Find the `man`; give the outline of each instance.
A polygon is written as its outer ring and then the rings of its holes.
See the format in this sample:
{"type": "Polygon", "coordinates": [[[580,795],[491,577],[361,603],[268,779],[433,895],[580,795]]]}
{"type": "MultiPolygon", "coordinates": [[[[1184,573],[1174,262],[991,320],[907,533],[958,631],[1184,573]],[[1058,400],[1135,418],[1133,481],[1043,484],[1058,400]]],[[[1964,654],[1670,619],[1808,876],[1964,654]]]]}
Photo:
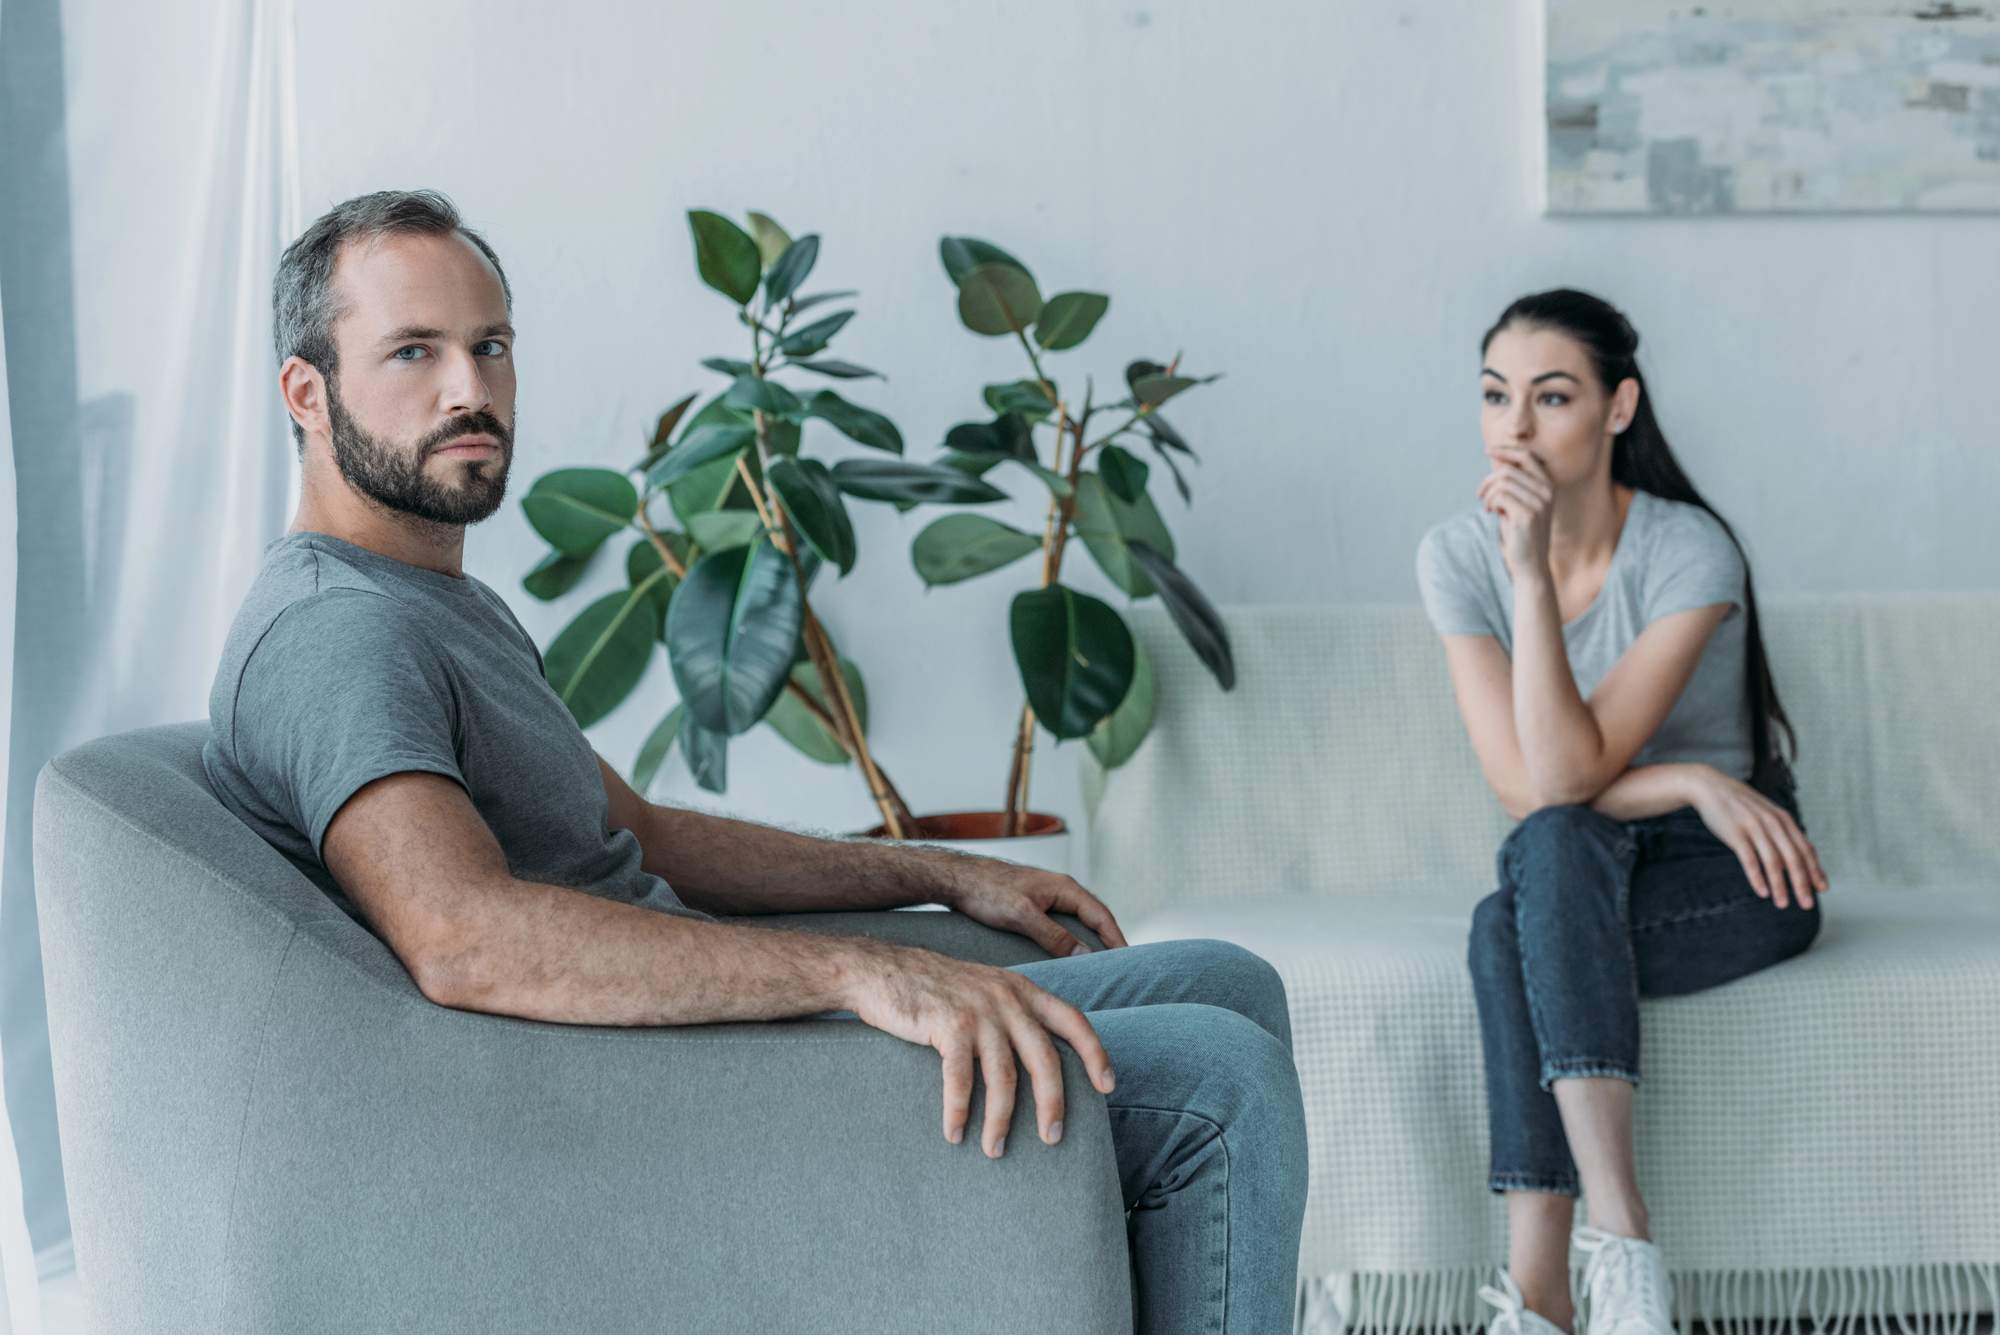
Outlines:
{"type": "Polygon", "coordinates": [[[1065,1108],[1056,1040],[1072,1046],[1109,1103],[1146,1330],[1289,1330],[1305,1184],[1303,1119],[1282,985],[1261,959],[1217,942],[1190,942],[1092,953],[1047,915],[1072,912],[1115,948],[1125,944],[1111,913],[1072,879],[988,860],[884,844],[824,840],[646,803],[594,751],[542,677],[537,650],[497,595],[461,570],[464,526],[489,517],[502,502],[513,444],[515,377],[510,293],[495,252],[434,192],[386,192],[345,202],[320,219],[284,253],[274,285],[279,382],[303,456],[302,500],[291,532],[273,545],[233,627],[214,687],[205,765],[218,797],[391,947],[425,995],[438,1005],[557,1022],[642,1026],[768,1020],[839,1010],[942,1055],[946,1140],[963,1139],[977,1066],[989,1089],[979,1144],[992,1159],[1004,1153],[1020,1062],[1031,1078],[1039,1137],[1059,1141],[1065,1108]],[[885,908],[934,901],[1036,941],[1056,959],[1005,971],[885,943],[722,924],[709,915],[885,908]]]}

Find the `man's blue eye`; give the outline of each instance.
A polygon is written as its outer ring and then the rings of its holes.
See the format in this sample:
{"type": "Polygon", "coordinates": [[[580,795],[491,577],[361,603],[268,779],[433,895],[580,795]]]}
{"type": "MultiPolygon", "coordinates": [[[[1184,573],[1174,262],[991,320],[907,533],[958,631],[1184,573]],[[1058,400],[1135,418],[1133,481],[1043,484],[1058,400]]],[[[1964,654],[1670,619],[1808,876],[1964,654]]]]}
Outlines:
{"type": "Polygon", "coordinates": [[[393,355],[398,359],[409,361],[413,361],[424,355],[426,349],[416,346],[411,346],[398,349],[393,355]]]}
{"type": "Polygon", "coordinates": [[[475,354],[483,356],[500,356],[505,354],[505,346],[497,340],[485,340],[475,346],[475,354]]]}

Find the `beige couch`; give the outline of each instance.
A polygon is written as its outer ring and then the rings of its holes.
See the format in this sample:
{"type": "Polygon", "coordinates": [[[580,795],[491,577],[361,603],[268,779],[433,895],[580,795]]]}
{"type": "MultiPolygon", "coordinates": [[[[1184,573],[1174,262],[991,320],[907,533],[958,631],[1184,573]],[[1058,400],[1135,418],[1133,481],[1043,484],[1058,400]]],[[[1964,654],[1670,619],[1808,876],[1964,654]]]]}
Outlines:
{"type": "MultiPolygon", "coordinates": [[[[1820,941],[1804,957],[1703,995],[1645,1003],[1638,1151],[1657,1235],[1675,1272],[1680,1321],[1798,1312],[1831,1322],[1862,1314],[1989,1312],[2000,1289],[2000,595],[1768,600],[1765,632],[1779,688],[1799,734],[1803,814],[1833,880],[1820,941]]],[[[1140,940],[1203,936],[1234,940],[1269,957],[1287,980],[1311,1135],[1312,1181],[1300,1266],[1309,1329],[1383,1324],[1425,1330],[1482,1319],[1472,1293],[1504,1256],[1504,1213],[1483,1187],[1486,1156],[1481,1060],[1464,951],[1470,910],[1493,886],[1492,858],[1510,822],[1485,787],[1455,711],[1441,649],[1417,607],[1242,608],[1228,615],[1241,680],[1223,695],[1156,611],[1134,616],[1159,671],[1160,720],[1137,756],[1108,776],[1086,761],[1090,882],[1140,940]]]]}

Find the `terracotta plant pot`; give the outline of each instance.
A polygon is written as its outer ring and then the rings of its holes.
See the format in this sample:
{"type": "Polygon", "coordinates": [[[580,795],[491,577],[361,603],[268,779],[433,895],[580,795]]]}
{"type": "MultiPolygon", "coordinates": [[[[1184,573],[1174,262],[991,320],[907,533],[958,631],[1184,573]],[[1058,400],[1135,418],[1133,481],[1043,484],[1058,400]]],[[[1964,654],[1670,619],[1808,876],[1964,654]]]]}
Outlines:
{"type": "MultiPolygon", "coordinates": [[[[1062,818],[1043,813],[1026,813],[1021,820],[1021,835],[1002,839],[998,835],[1003,813],[998,811],[941,813],[917,818],[918,831],[913,842],[951,848],[973,855],[989,857],[1066,874],[1069,870],[1070,834],[1062,818]]],[[[885,838],[886,828],[879,826],[864,832],[864,837],[885,838]]]]}

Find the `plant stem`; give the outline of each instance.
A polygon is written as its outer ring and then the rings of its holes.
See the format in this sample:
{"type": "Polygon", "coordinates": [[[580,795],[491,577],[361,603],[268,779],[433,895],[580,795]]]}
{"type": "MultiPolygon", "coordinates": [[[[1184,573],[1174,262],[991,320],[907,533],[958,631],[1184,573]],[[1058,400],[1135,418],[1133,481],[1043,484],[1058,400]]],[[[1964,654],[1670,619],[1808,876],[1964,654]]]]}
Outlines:
{"type": "Polygon", "coordinates": [[[1025,812],[1029,761],[1031,755],[1036,718],[1031,703],[1024,705],[1019,726],[1016,731],[1006,797],[998,837],[1011,838],[1018,835],[1022,816],[1025,812]]]}
{"type": "Polygon", "coordinates": [[[636,523],[660,556],[664,565],[679,579],[686,577],[686,569],[682,562],[677,558],[658,532],[652,527],[646,515],[643,503],[635,515],[636,523]]]}
{"type": "MultiPolygon", "coordinates": [[[[881,813],[889,837],[899,839],[914,837],[916,824],[901,796],[873,760],[855,707],[831,645],[807,598],[807,579],[789,516],[774,501],[767,509],[766,500],[750,474],[745,461],[739,456],[737,467],[759,513],[776,544],[791,560],[801,599],[802,639],[819,678],[826,705],[826,718],[836,739],[861,768],[869,790],[881,813]]],[[[770,460],[768,416],[760,409],[752,412],[760,463],[768,470],[770,460]]]]}

